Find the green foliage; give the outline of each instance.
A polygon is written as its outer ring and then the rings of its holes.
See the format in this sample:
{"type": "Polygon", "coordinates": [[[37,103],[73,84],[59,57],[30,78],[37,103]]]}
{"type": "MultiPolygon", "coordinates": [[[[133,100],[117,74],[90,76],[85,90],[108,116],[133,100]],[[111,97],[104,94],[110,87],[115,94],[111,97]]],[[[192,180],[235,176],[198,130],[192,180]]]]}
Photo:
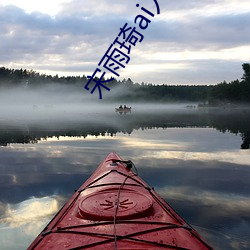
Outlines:
{"type": "MultiPolygon", "coordinates": [[[[114,94],[110,94],[109,100],[132,101],[165,102],[181,101],[200,102],[209,103],[209,105],[222,105],[230,103],[250,103],[250,64],[245,62],[242,66],[244,73],[241,81],[235,80],[229,83],[225,82],[225,81],[216,85],[195,85],[191,86],[179,85],[154,85],[150,83],[134,83],[130,78],[121,80],[114,79],[113,81],[106,84],[111,90],[115,89],[114,94]]],[[[60,77],[57,75],[54,76],[38,73],[32,70],[14,69],[9,69],[1,66],[0,71],[0,87],[15,87],[34,88],[46,85],[55,84],[61,84],[83,88],[87,84],[88,79],[85,75],[81,76],[74,76],[60,77]]]]}
{"type": "Polygon", "coordinates": [[[221,83],[214,86],[210,94],[209,99],[209,103],[217,105],[221,104],[236,103],[250,103],[250,64],[245,62],[242,66],[244,73],[242,78],[243,80],[242,81],[236,80],[232,81],[229,83],[225,82],[225,81],[221,83]]]}
{"type": "Polygon", "coordinates": [[[250,65],[249,63],[246,63],[242,64],[242,66],[244,73],[242,78],[244,82],[249,83],[250,81],[250,65]]]}
{"type": "Polygon", "coordinates": [[[58,83],[59,84],[69,84],[67,85],[74,84],[80,84],[84,83],[86,84],[88,80],[86,76],[84,74],[81,78],[80,76],[60,77],[57,75],[53,76],[44,74],[41,74],[33,70],[13,69],[9,69],[1,66],[0,71],[0,87],[17,87],[21,86],[26,87],[39,87],[48,84],[58,83]]]}

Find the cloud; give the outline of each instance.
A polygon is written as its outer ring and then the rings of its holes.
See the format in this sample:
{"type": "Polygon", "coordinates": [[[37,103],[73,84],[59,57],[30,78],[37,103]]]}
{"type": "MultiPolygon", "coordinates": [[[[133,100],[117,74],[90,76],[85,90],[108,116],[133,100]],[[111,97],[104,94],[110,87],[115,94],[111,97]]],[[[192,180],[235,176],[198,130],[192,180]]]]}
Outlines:
{"type": "MultiPolygon", "coordinates": [[[[169,2],[158,0],[162,13],[152,18],[147,30],[141,31],[144,36],[143,42],[131,50],[131,60],[128,66],[122,71],[121,77],[126,78],[130,77],[138,82],[147,81],[155,83],[217,83],[225,80],[230,81],[241,77],[241,64],[250,59],[245,53],[242,57],[242,48],[249,49],[250,29],[248,24],[250,20],[249,1],[243,0],[240,5],[235,0],[205,1],[188,1],[169,2]],[[233,54],[229,49],[234,51],[233,58],[229,56],[233,54]]],[[[0,62],[3,66],[9,67],[34,69],[37,71],[62,75],[79,75],[92,73],[109,46],[117,36],[121,27],[126,23],[139,29],[134,22],[134,18],[143,11],[136,7],[134,1],[130,0],[125,3],[121,1],[107,0],[101,2],[96,0],[86,1],[73,0],[64,3],[54,16],[38,10],[29,12],[19,6],[9,5],[0,5],[0,37],[1,41],[0,48],[1,57],[0,62]]],[[[156,7],[153,0],[137,0],[139,4],[152,12],[156,14],[156,7]]]]}
{"type": "MultiPolygon", "coordinates": [[[[115,20],[102,18],[98,20],[94,18],[85,19],[75,16],[71,17],[63,16],[59,16],[56,18],[38,12],[34,12],[30,14],[19,8],[14,6],[1,7],[1,26],[2,32],[0,36],[2,42],[0,46],[0,51],[3,56],[1,62],[14,62],[25,63],[25,61],[29,61],[28,65],[34,66],[38,68],[51,68],[56,71],[65,68],[70,71],[70,65],[74,64],[74,71],[80,71],[80,67],[87,69],[93,68],[91,64],[97,64],[100,60],[104,50],[108,48],[109,38],[108,34],[115,30],[111,28],[115,20]]],[[[116,32],[120,31],[117,26],[116,32]]]]}
{"type": "Polygon", "coordinates": [[[152,24],[154,27],[148,37],[148,42],[160,42],[165,43],[166,47],[164,50],[172,51],[173,52],[187,50],[195,50],[208,49],[215,50],[249,45],[250,32],[246,33],[249,31],[250,13],[242,13],[244,14],[232,15],[211,16],[207,17],[202,16],[194,17],[187,22],[183,22],[182,20],[171,22],[164,20],[152,24]],[[244,37],[241,36],[244,32],[244,37]]]}

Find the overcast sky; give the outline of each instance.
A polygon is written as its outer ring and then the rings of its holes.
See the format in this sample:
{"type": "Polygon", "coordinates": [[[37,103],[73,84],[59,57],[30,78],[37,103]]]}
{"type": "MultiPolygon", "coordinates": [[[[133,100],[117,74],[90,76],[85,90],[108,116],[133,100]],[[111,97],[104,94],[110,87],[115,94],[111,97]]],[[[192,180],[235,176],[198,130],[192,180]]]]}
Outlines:
{"type": "MultiPolygon", "coordinates": [[[[119,33],[121,28],[128,22],[128,27],[135,27],[144,37],[141,43],[137,42],[135,46],[131,45],[130,60],[124,69],[116,71],[121,75],[108,74],[105,76],[113,76],[121,80],[129,77],[135,82],[146,82],[156,84],[215,84],[225,80],[229,81],[242,78],[242,63],[250,61],[250,0],[177,0],[158,0],[161,14],[157,14],[157,10],[154,0],[49,0],[38,1],[30,0],[0,0],[0,67],[32,69],[38,72],[61,76],[65,75],[92,75],[104,55],[119,33]],[[148,18],[151,22],[146,30],[140,30],[139,21],[134,22],[136,15],[142,15],[148,18]],[[141,6],[153,13],[154,17],[142,11],[141,6]],[[137,2],[141,7],[136,7],[137,2]]],[[[103,67],[99,67],[103,71],[107,71],[103,67]]],[[[125,53],[126,49],[122,48],[125,53]]]]}

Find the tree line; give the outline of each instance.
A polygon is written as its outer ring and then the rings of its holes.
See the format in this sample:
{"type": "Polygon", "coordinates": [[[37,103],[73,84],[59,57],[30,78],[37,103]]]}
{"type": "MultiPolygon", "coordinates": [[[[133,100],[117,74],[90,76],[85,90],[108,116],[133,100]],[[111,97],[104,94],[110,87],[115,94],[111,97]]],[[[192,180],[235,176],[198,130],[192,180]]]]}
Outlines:
{"type": "MultiPolygon", "coordinates": [[[[113,81],[105,84],[111,89],[109,99],[123,101],[136,101],[163,102],[180,101],[201,102],[207,105],[216,106],[231,103],[250,103],[250,64],[247,63],[242,64],[243,74],[242,78],[228,82],[224,81],[215,85],[194,85],[190,86],[184,85],[170,85],[166,84],[160,85],[154,85],[150,83],[134,83],[130,78],[121,80],[114,79],[113,81]],[[115,91],[115,95],[112,95],[112,89],[116,88],[121,89],[121,91],[115,91]]],[[[45,74],[41,74],[33,70],[19,69],[11,69],[3,67],[0,67],[0,87],[13,87],[34,88],[49,85],[54,83],[58,84],[62,84],[74,87],[83,88],[87,84],[88,79],[85,75],[79,76],[64,76],[60,77],[57,75],[54,76],[45,74]]]]}
{"type": "Polygon", "coordinates": [[[245,63],[241,65],[244,72],[240,82],[240,80],[236,79],[238,80],[231,81],[230,83],[225,82],[225,81],[221,83],[214,86],[211,90],[211,92],[209,96],[209,103],[214,104],[219,104],[223,102],[226,103],[226,102],[237,103],[250,103],[250,65],[249,63],[245,63]]]}

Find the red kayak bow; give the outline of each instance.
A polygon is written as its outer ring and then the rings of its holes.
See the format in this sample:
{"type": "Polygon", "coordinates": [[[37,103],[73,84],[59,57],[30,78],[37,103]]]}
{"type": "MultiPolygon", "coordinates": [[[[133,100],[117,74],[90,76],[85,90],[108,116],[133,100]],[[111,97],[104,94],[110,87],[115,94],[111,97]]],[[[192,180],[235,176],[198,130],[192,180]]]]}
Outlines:
{"type": "Polygon", "coordinates": [[[119,249],[126,250],[138,249],[190,249],[194,250],[203,249],[212,249],[189,224],[182,219],[167,203],[132,170],[134,166],[131,161],[125,161],[115,153],[110,153],[104,161],[99,166],[93,174],[75,193],[72,197],[38,236],[28,249],[104,249],[119,249]]]}

